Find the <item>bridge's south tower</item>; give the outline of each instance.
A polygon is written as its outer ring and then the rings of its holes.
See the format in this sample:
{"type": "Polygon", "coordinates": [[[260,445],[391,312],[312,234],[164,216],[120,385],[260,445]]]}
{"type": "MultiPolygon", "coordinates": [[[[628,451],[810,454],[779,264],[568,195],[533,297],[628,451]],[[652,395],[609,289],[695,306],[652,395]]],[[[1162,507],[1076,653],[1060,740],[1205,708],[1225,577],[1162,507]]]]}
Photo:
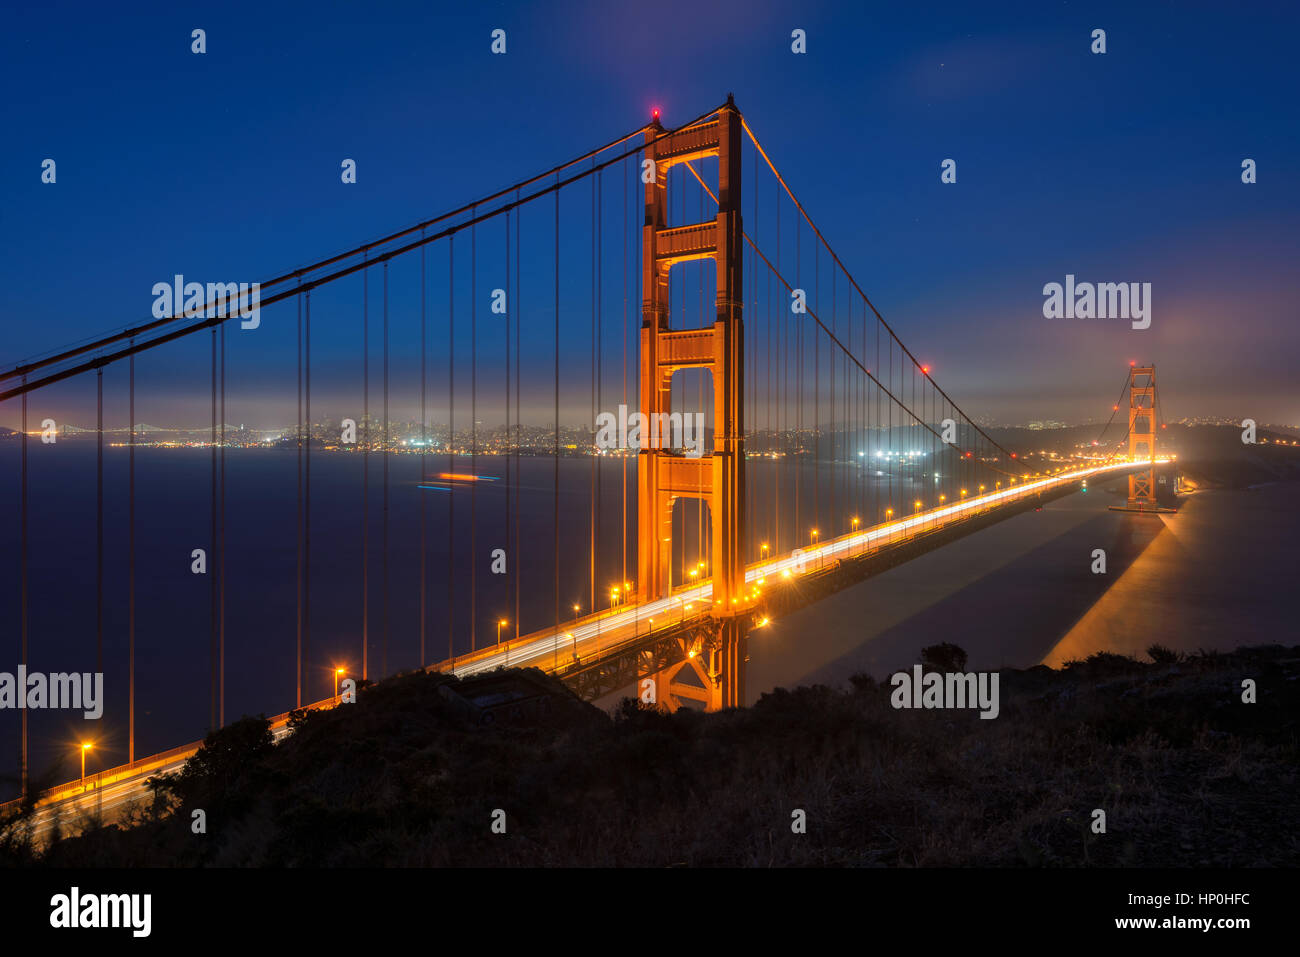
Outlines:
{"type": "MultiPolygon", "coordinates": [[[[715,416],[713,453],[693,458],[665,448],[641,448],[638,457],[638,592],[643,602],[669,594],[673,536],[672,509],[677,498],[697,498],[708,503],[712,526],[711,557],[713,613],[722,622],[717,647],[710,652],[707,668],[693,658],[686,662],[707,685],[705,703],[714,708],[743,705],[741,640],[745,607],[744,495],[745,485],[742,288],[741,117],[730,98],[714,118],[665,137],[657,121],[646,133],[643,170],[653,169],[653,179],[646,174],[642,275],[644,295],[641,336],[640,409],[643,423],[666,423],[671,412],[671,382],[674,372],[688,368],[711,370],[715,416]],[[717,216],[711,221],[667,227],[667,175],[674,165],[713,156],[718,157],[717,216]],[[716,318],[711,328],[674,330],[670,322],[669,272],[675,264],[709,258],[716,264],[716,318]]],[[[663,674],[659,684],[666,689],[672,685],[672,674],[663,674]]]]}

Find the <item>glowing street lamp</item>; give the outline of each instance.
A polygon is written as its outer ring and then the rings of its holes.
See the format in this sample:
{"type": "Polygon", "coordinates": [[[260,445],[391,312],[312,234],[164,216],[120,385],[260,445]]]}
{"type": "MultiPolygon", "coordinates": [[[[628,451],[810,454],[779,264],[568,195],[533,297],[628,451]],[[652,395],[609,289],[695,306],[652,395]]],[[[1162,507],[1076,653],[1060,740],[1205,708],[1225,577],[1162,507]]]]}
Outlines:
{"type": "Polygon", "coordinates": [[[812,529],[810,534],[811,544],[815,545],[819,532],[816,528],[812,529]]]}
{"type": "Polygon", "coordinates": [[[497,623],[497,644],[499,645],[501,641],[501,628],[507,625],[509,622],[505,619],[500,619],[497,623]]]}
{"type": "Polygon", "coordinates": [[[769,549],[769,544],[765,542],[761,546],[761,558],[766,559],[769,549]]]}
{"type": "Polygon", "coordinates": [[[852,530],[856,530],[859,524],[859,518],[855,516],[851,521],[852,530]]]}
{"type": "Polygon", "coordinates": [[[344,668],[340,667],[336,667],[333,671],[334,683],[334,696],[338,698],[338,684],[340,676],[346,673],[344,668]]]}
{"type": "Polygon", "coordinates": [[[892,506],[891,508],[885,508],[885,515],[887,520],[892,518],[893,512],[892,506]]]}
{"type": "Polygon", "coordinates": [[[580,615],[580,605],[576,603],[572,606],[575,616],[580,615]]]}
{"type": "Polygon", "coordinates": [[[80,747],[81,757],[81,784],[84,790],[85,780],[85,770],[86,754],[93,748],[93,743],[89,742],[83,742],[80,747]]]}

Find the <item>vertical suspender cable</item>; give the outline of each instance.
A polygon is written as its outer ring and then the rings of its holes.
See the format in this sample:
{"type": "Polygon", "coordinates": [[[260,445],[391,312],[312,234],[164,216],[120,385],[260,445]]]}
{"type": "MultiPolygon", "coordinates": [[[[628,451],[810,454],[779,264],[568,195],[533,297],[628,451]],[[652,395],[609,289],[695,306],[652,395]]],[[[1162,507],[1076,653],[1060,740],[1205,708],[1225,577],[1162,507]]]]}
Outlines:
{"type": "MultiPolygon", "coordinates": [[[[559,632],[560,618],[559,587],[560,578],[559,551],[559,447],[560,443],[559,402],[560,337],[559,332],[560,269],[559,236],[559,178],[557,172],[554,211],[555,217],[554,240],[555,259],[554,306],[554,421],[555,430],[553,454],[553,546],[554,588],[553,595],[555,631],[559,632]]],[[[558,664],[558,641],[555,645],[555,664],[558,664]]]]}
{"type": "Polygon", "coordinates": [[[96,530],[97,552],[96,594],[96,673],[103,673],[103,614],[104,606],[103,595],[104,573],[104,529],[103,496],[104,486],[103,467],[103,370],[101,366],[96,371],[97,403],[97,515],[96,530]]]}
{"type": "MultiPolygon", "coordinates": [[[[420,363],[421,399],[421,418],[420,477],[419,485],[425,482],[425,455],[428,442],[427,429],[427,329],[426,296],[427,279],[425,246],[421,246],[421,339],[420,363]]],[[[420,645],[419,663],[422,669],[426,663],[426,613],[427,605],[426,538],[427,510],[425,496],[420,496],[420,555],[419,568],[420,580],[419,593],[420,623],[419,627],[420,645]]],[[[425,231],[421,230],[422,239],[425,231]]]]}
{"type": "MultiPolygon", "coordinates": [[[[505,429],[507,442],[509,441],[511,418],[511,327],[510,320],[513,307],[513,290],[511,270],[511,239],[510,212],[505,215],[505,271],[506,311],[504,316],[505,328],[504,380],[505,392],[505,429]]],[[[510,588],[516,577],[515,566],[514,542],[511,526],[511,496],[518,477],[513,473],[511,457],[506,457],[505,517],[507,590],[507,601],[510,593],[510,588]]],[[[515,635],[518,636],[518,621],[515,615],[515,635]]]]}
{"type": "MultiPolygon", "coordinates": [[[[597,366],[596,390],[598,411],[603,404],[603,319],[602,315],[603,283],[603,169],[597,173],[596,184],[597,205],[596,236],[596,313],[597,329],[596,344],[597,366]]],[[[598,455],[595,460],[596,464],[596,515],[601,514],[603,501],[603,461],[598,455]]],[[[596,537],[593,552],[593,569],[598,565],[599,537],[596,537]]]]}
{"type": "MultiPolygon", "coordinates": [[[[28,461],[28,396],[25,390],[21,395],[20,496],[20,577],[21,581],[19,665],[25,669],[27,663],[29,622],[29,578],[28,555],[29,506],[28,461]]],[[[28,794],[28,713],[26,708],[20,710],[20,784],[22,797],[26,798],[28,794]]],[[[23,386],[27,385],[27,377],[23,376],[23,386]]]]}
{"type": "MultiPolygon", "coordinates": [[[[628,320],[627,305],[628,301],[627,268],[627,240],[628,218],[627,211],[629,198],[628,181],[628,165],[625,157],[621,173],[624,187],[622,209],[622,277],[623,299],[622,326],[622,403],[626,408],[627,400],[627,330],[628,320]]],[[[627,470],[628,450],[623,450],[621,454],[621,484],[622,502],[621,545],[621,575],[626,581],[627,575],[627,470]]]]}
{"type": "MultiPolygon", "coordinates": [[[[133,353],[129,359],[129,436],[128,459],[128,763],[133,763],[135,759],[135,522],[135,357],[133,353]]],[[[129,343],[134,346],[134,338],[129,343]]]]}
{"type": "MultiPolygon", "coordinates": [[[[783,509],[781,498],[781,474],[785,467],[785,434],[783,424],[785,420],[785,376],[782,370],[782,360],[778,357],[777,366],[779,381],[780,403],[777,407],[777,428],[781,435],[782,455],[774,467],[775,485],[773,510],[774,516],[774,529],[769,556],[778,553],[783,554],[780,530],[780,516],[783,509]]],[[[782,332],[785,328],[785,309],[777,309],[777,344],[778,356],[785,358],[786,368],[788,368],[788,348],[781,348],[782,332]]],[[[777,272],[779,273],[782,247],[780,237],[780,195],[778,191],[775,204],[777,272]]],[[[769,270],[769,310],[771,302],[771,270],[769,270]]]]}
{"type": "MultiPolygon", "coordinates": [[[[521,477],[520,443],[521,439],[521,392],[520,359],[523,349],[520,321],[522,309],[520,266],[520,238],[522,230],[521,211],[516,211],[515,249],[515,286],[514,293],[516,304],[514,312],[515,324],[515,436],[514,449],[516,484],[514,490],[514,538],[517,554],[513,556],[516,572],[514,578],[515,592],[514,599],[515,637],[519,636],[521,630],[520,617],[520,599],[522,563],[522,539],[520,533],[520,519],[519,496],[521,477]]],[[[516,189],[516,204],[521,192],[516,189]]]]}
{"type": "MultiPolygon", "coordinates": [[[[590,406],[591,423],[593,431],[597,413],[597,330],[595,285],[596,231],[596,187],[595,178],[591,176],[591,222],[590,299],[591,309],[589,341],[590,355],[589,381],[591,393],[590,406]]],[[[596,489],[597,467],[596,455],[591,455],[589,477],[588,521],[589,528],[588,551],[590,598],[594,604],[596,568],[596,489]]],[[[594,157],[591,164],[594,170],[595,162],[594,157]]]]}
{"type": "Polygon", "coordinates": [[[219,657],[218,714],[219,727],[224,725],[225,632],[226,628],[226,447],[226,394],[225,373],[226,351],[226,323],[220,325],[220,442],[219,559],[219,657]]]}
{"type": "MultiPolygon", "coordinates": [[[[796,335],[796,364],[794,368],[794,450],[796,454],[794,458],[794,545],[803,541],[803,526],[800,522],[800,493],[803,474],[803,322],[792,312],[796,335]]],[[[794,284],[803,290],[803,247],[802,222],[797,219],[794,223],[794,284]]]]}
{"type": "MultiPolygon", "coordinates": [[[[449,238],[448,279],[448,381],[449,425],[447,445],[447,474],[454,473],[455,435],[454,417],[455,399],[454,278],[454,235],[449,238]]],[[[455,482],[449,481],[447,487],[447,526],[448,542],[446,558],[447,593],[448,653],[453,675],[455,658],[454,643],[454,586],[455,572],[454,549],[455,535],[454,512],[455,482]]]]}
{"type": "MultiPolygon", "coordinates": [[[[469,227],[469,475],[478,476],[478,227],[469,227]]],[[[469,485],[469,649],[477,648],[478,642],[478,481],[471,481],[469,485]]],[[[478,218],[478,207],[474,207],[470,217],[478,218]]]]}
{"type": "Polygon", "coordinates": [[[302,708],[302,649],[303,603],[302,581],[303,477],[302,374],[302,297],[300,293],[297,297],[297,415],[296,427],[297,471],[296,505],[297,519],[296,608],[295,707],[302,708]]]}
{"type": "MultiPolygon", "coordinates": [[[[830,432],[830,502],[829,521],[832,527],[828,536],[838,535],[840,528],[840,516],[837,510],[837,476],[838,468],[835,413],[836,409],[836,357],[834,349],[828,349],[828,363],[830,370],[828,397],[828,428],[830,432]]],[[[831,319],[832,335],[838,336],[838,320],[836,295],[837,289],[835,269],[832,264],[832,304],[831,319]]]]}
{"type": "Polygon", "coordinates": [[[216,427],[217,407],[216,399],[217,377],[217,332],[214,327],[211,332],[211,483],[210,534],[207,561],[207,572],[210,583],[210,719],[209,730],[214,731],[218,729],[217,700],[218,667],[217,656],[217,616],[218,612],[217,577],[212,566],[217,540],[217,467],[216,427]]]}
{"type": "Polygon", "coordinates": [[[306,440],[304,452],[304,500],[303,577],[304,585],[303,608],[303,679],[309,701],[311,696],[310,673],[311,599],[311,455],[312,440],[310,347],[311,343],[311,294],[309,290],[305,295],[304,312],[304,409],[306,432],[306,440]]]}
{"type": "Polygon", "coordinates": [[[382,568],[383,590],[381,662],[381,677],[388,676],[388,649],[390,622],[389,549],[389,490],[390,486],[389,463],[390,431],[389,408],[389,326],[388,303],[388,260],[384,262],[382,277],[383,291],[383,411],[384,417],[382,462],[383,466],[382,533],[382,568]]]}
{"type": "Polygon", "coordinates": [[[368,332],[368,278],[369,272],[368,267],[363,270],[363,404],[362,429],[362,509],[361,513],[362,537],[361,570],[362,596],[362,680],[368,680],[368,651],[369,595],[368,586],[369,504],[368,481],[369,477],[370,421],[368,402],[369,393],[368,380],[369,367],[368,354],[369,339],[368,332]]]}

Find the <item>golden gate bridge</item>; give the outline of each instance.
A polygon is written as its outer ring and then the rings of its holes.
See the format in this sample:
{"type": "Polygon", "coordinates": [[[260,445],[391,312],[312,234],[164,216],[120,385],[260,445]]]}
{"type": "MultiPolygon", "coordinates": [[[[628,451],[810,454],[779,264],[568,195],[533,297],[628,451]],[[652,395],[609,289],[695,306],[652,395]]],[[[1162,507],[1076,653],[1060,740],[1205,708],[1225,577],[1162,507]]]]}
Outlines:
{"type": "MultiPolygon", "coordinates": [[[[456,209],[261,283],[264,325],[296,321],[296,581],[294,707],[334,705],[313,665],[313,561],[312,462],[326,452],[312,422],[313,298],[342,287],[361,294],[348,311],[331,302],[328,323],[358,325],[363,386],[359,432],[361,539],[355,644],[363,681],[389,674],[391,521],[418,522],[420,551],[417,603],[419,666],[464,676],[511,666],[534,666],[557,675],[588,701],[634,687],[664,706],[743,706],[746,637],[775,617],[1057,495],[1070,494],[1091,476],[1131,473],[1128,508],[1153,511],[1157,406],[1153,366],[1128,369],[1129,431],[1091,456],[1051,470],[1005,448],[959,406],[884,319],[823,236],[729,96],[726,103],[672,130],[652,121],[590,152],[456,209]],[[419,261],[419,396],[419,487],[392,493],[389,457],[400,452],[390,428],[390,264],[419,261]],[[619,404],[649,422],[698,412],[710,426],[701,455],[663,447],[595,448],[595,419],[619,404]],[[523,456],[552,458],[551,542],[538,541],[536,515],[522,516],[523,456]],[[486,477],[502,487],[494,528],[505,530],[504,575],[490,574],[496,548],[479,534],[480,486],[486,477]],[[585,516],[561,504],[560,460],[570,453],[590,459],[590,491],[585,516]],[[382,329],[381,416],[371,411],[371,323],[382,329]],[[382,462],[381,536],[371,542],[371,457],[382,462]],[[589,555],[562,551],[561,524],[587,522],[589,555]],[[436,551],[447,566],[445,593],[430,586],[427,557],[436,551]],[[370,575],[379,555],[380,625],[374,635],[370,575]],[[578,358],[589,366],[589,409],[580,407],[578,358]],[[572,443],[561,421],[590,415],[572,443]],[[606,468],[616,471],[619,493],[605,502],[606,468]],[[546,573],[520,560],[550,551],[546,573]],[[486,415],[500,418],[504,428],[480,433],[486,415]],[[611,524],[620,547],[613,557],[605,544],[611,524]],[[380,294],[380,315],[372,317],[372,283],[380,294]],[[445,492],[433,503],[421,490],[445,492]]],[[[179,767],[199,743],[136,758],[137,674],[150,663],[136,656],[136,358],[206,332],[211,461],[208,496],[210,731],[226,721],[227,325],[239,315],[222,298],[19,363],[0,374],[0,400],[20,403],[19,664],[29,662],[29,513],[29,397],[66,380],[94,377],[97,407],[96,664],[103,671],[105,562],[127,563],[128,761],[97,775],[97,796],[137,794],[146,775],[179,767]],[[128,551],[125,556],[105,554],[103,448],[105,369],[123,372],[129,415],[128,551]]],[[[24,797],[50,806],[85,797],[84,780],[29,794],[27,715],[22,712],[20,778],[24,797]]]]}

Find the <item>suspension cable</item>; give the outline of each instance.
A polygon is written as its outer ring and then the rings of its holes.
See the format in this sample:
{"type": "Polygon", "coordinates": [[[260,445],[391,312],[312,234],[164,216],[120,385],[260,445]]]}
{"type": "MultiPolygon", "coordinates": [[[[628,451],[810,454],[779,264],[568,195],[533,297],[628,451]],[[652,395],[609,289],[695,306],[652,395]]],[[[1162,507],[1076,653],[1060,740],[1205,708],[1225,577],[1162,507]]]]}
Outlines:
{"type": "MultiPolygon", "coordinates": [[[[524,197],[385,252],[369,260],[347,266],[301,284],[299,288],[277,293],[259,300],[260,307],[265,307],[289,298],[300,291],[308,291],[364,269],[368,263],[385,262],[425,245],[453,235],[465,229],[555,192],[627,157],[641,152],[649,143],[628,150],[563,180],[556,175],[556,182],[524,197]]],[[[31,391],[121,359],[228,321],[235,316],[217,315],[109,354],[103,355],[0,392],[0,402],[26,391],[31,391]]],[[[172,316],[101,339],[58,356],[22,365],[0,375],[1,382],[25,371],[42,367],[95,350],[133,335],[155,330],[185,317],[172,316]]],[[[717,112],[717,107],[685,125],[658,133],[651,142],[678,134],[700,124],[717,112]]],[[[312,271],[311,266],[275,279],[270,284],[312,271]]],[[[330,259],[330,264],[357,255],[362,249],[330,259]]],[[[395,235],[403,237],[419,229],[418,225],[395,235]]],[[[203,310],[217,307],[218,303],[210,303],[203,310]]],[[[479,205],[478,201],[460,211],[479,205]]],[[[454,214],[445,214],[440,221],[454,214]]]]}

